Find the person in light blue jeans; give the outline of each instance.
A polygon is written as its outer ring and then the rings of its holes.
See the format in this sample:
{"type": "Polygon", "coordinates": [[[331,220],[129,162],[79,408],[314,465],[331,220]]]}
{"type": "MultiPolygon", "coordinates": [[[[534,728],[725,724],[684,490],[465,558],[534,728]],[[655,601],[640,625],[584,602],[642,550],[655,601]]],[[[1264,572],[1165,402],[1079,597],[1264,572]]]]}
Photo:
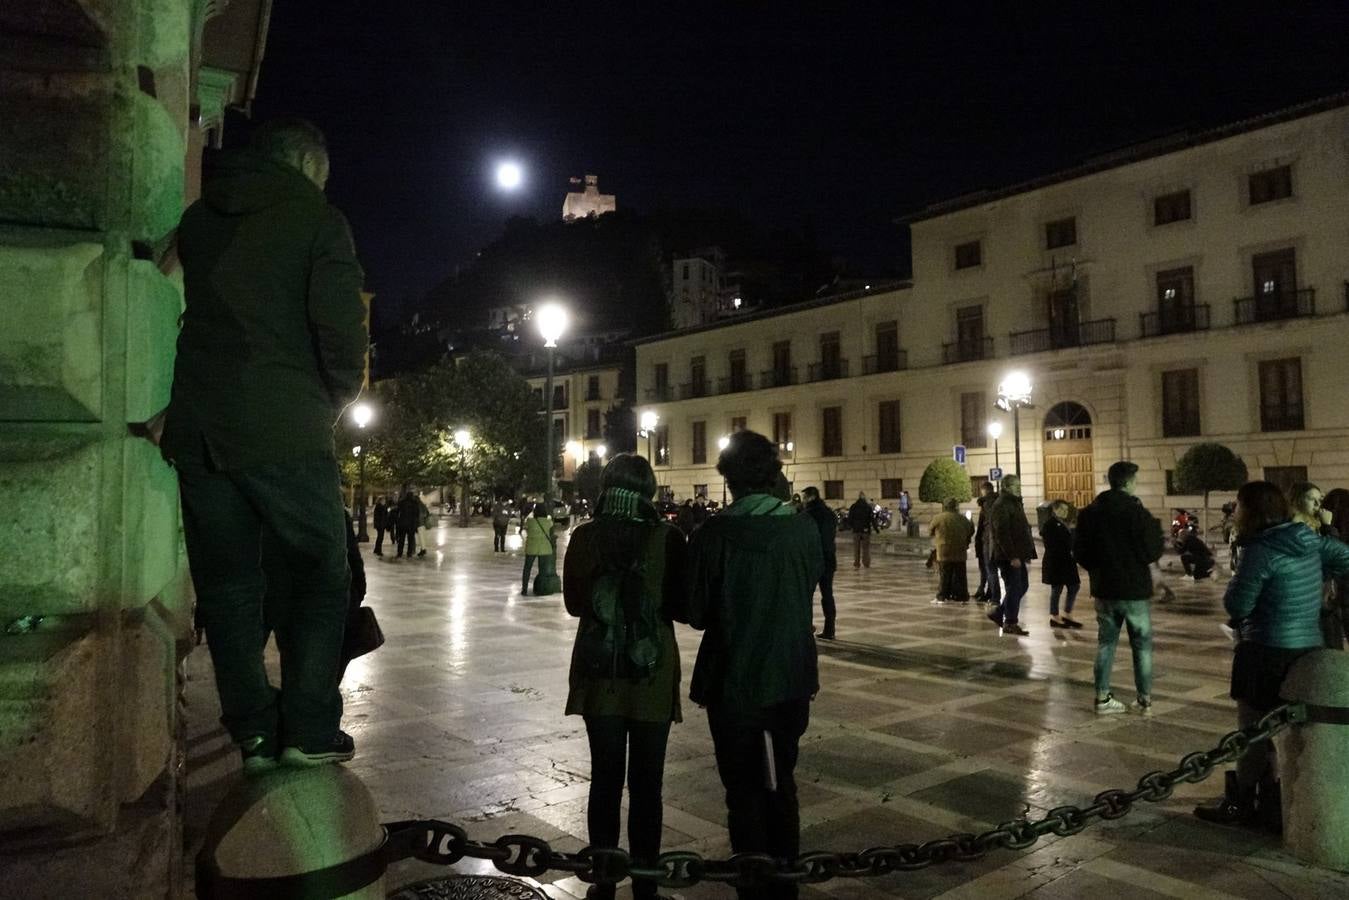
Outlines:
{"type": "Polygon", "coordinates": [[[1109,698],[1113,662],[1122,626],[1127,628],[1132,656],[1135,687],[1141,702],[1135,706],[1140,711],[1145,711],[1150,702],[1152,690],[1152,627],[1150,615],[1150,599],[1126,600],[1096,599],[1096,613],[1098,628],[1098,645],[1094,668],[1094,678],[1097,698],[1109,698]]]}

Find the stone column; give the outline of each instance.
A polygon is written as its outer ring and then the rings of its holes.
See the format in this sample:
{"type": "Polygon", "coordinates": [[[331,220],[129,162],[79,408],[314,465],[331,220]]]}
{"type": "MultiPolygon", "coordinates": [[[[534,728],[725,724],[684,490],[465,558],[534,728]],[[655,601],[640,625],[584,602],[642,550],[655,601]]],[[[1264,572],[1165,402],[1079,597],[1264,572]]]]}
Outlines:
{"type": "Polygon", "coordinates": [[[1349,872],[1349,654],[1324,648],[1300,657],[1284,680],[1281,692],[1283,699],[1308,705],[1309,721],[1293,726],[1283,739],[1279,751],[1282,787],[1285,846],[1300,859],[1319,866],[1349,872]]]}

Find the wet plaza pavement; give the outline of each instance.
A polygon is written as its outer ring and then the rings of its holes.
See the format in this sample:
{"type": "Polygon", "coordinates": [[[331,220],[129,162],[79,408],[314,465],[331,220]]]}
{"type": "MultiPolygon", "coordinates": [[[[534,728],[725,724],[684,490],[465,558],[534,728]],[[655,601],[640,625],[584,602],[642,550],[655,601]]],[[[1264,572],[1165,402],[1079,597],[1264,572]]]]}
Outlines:
{"type": "MultiPolygon", "coordinates": [[[[913,554],[877,552],[870,569],[854,570],[845,537],[840,543],[838,642],[820,643],[820,688],[798,765],[803,850],[855,850],[973,831],[1068,804],[1086,805],[1101,789],[1132,788],[1144,772],[1172,768],[1184,753],[1211,748],[1234,724],[1234,704],[1226,696],[1232,646],[1220,632],[1222,580],[1197,585],[1171,572],[1175,601],[1155,606],[1155,714],[1097,717],[1091,709],[1095,628],[1090,597],[1079,598],[1080,631],[1051,630],[1037,566],[1021,618],[1029,637],[1002,637],[977,605],[933,605],[937,577],[913,554]]],[[[559,596],[519,596],[519,552],[492,554],[490,527],[455,528],[447,523],[432,532],[424,560],[376,559],[365,545],[369,595],[388,640],[382,649],[351,664],[343,684],[346,728],[356,741],[357,757],[349,765],[372,791],[384,820],[435,818],[462,823],[476,841],[527,832],[569,852],[585,847],[589,754],[581,718],[563,716],[574,625],[559,596]]],[[[1273,837],[1201,823],[1189,814],[1195,803],[1221,792],[1220,774],[1200,785],[1181,785],[1170,799],[1068,837],[1047,837],[1027,851],[993,851],[982,860],[805,887],[802,897],[1013,898],[1349,897],[1349,878],[1303,866],[1283,852],[1273,837]]],[[[729,852],[722,789],[714,767],[705,714],[685,698],[683,723],[672,728],[666,769],[663,847],[723,856],[729,852]]],[[[238,764],[214,718],[209,659],[203,646],[189,658],[189,704],[192,711],[187,809],[190,841],[238,764]]],[[[1114,693],[1127,702],[1134,698],[1129,650],[1122,644],[1114,665],[1114,693]]],[[[389,887],[449,872],[416,861],[398,864],[389,874],[389,887]]],[[[560,872],[541,879],[550,898],[583,897],[586,885],[560,872]]],[[[677,625],[686,680],[700,635],[677,625]]],[[[734,896],[725,886],[700,885],[673,893],[689,899],[734,896]]],[[[491,873],[491,864],[464,862],[454,871],[491,873]]]]}

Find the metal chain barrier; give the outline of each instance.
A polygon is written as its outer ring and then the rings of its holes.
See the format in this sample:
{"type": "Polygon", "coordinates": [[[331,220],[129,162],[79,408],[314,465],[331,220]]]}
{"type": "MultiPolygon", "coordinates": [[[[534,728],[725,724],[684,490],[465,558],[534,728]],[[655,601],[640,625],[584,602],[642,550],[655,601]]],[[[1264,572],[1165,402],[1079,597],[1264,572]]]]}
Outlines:
{"type": "Polygon", "coordinates": [[[551,870],[573,874],[586,883],[614,884],[630,877],[649,879],[666,888],[685,888],[706,880],[741,887],[766,883],[816,884],[835,878],[873,877],[900,871],[916,870],[944,862],[977,860],[996,849],[1019,850],[1029,848],[1048,833],[1066,837],[1080,832],[1096,819],[1111,820],[1126,816],[1140,800],[1153,803],[1170,798],[1177,784],[1203,782],[1219,767],[1238,759],[1254,744],[1268,740],[1289,725],[1303,719],[1303,707],[1289,703],[1272,711],[1251,727],[1226,734],[1212,750],[1188,754],[1169,772],[1154,771],[1141,776],[1134,790],[1113,789],[1100,792],[1087,807],[1063,806],[1050,810],[1041,820],[1012,820],[980,834],[962,833],[923,842],[870,848],[857,852],[806,852],[788,861],[757,853],[739,853],[727,859],[709,859],[691,850],[662,853],[653,865],[637,865],[626,850],[590,847],[575,853],[555,852],[545,840],[530,835],[506,834],[491,843],[474,842],[459,825],[433,820],[388,823],[384,854],[386,863],[413,857],[426,862],[451,865],[464,858],[490,860],[501,873],[535,878],[551,870]]]}

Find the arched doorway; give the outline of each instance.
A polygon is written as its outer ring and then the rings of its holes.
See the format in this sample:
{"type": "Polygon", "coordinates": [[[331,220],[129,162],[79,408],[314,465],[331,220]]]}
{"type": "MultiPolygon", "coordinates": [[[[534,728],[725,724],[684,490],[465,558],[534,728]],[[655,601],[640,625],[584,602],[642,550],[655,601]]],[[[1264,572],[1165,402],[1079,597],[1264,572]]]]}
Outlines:
{"type": "Polygon", "coordinates": [[[1068,400],[1054,405],[1047,413],[1044,421],[1043,444],[1046,499],[1063,498],[1079,509],[1092,501],[1095,491],[1092,438],[1092,424],[1090,414],[1082,405],[1068,400]]]}

